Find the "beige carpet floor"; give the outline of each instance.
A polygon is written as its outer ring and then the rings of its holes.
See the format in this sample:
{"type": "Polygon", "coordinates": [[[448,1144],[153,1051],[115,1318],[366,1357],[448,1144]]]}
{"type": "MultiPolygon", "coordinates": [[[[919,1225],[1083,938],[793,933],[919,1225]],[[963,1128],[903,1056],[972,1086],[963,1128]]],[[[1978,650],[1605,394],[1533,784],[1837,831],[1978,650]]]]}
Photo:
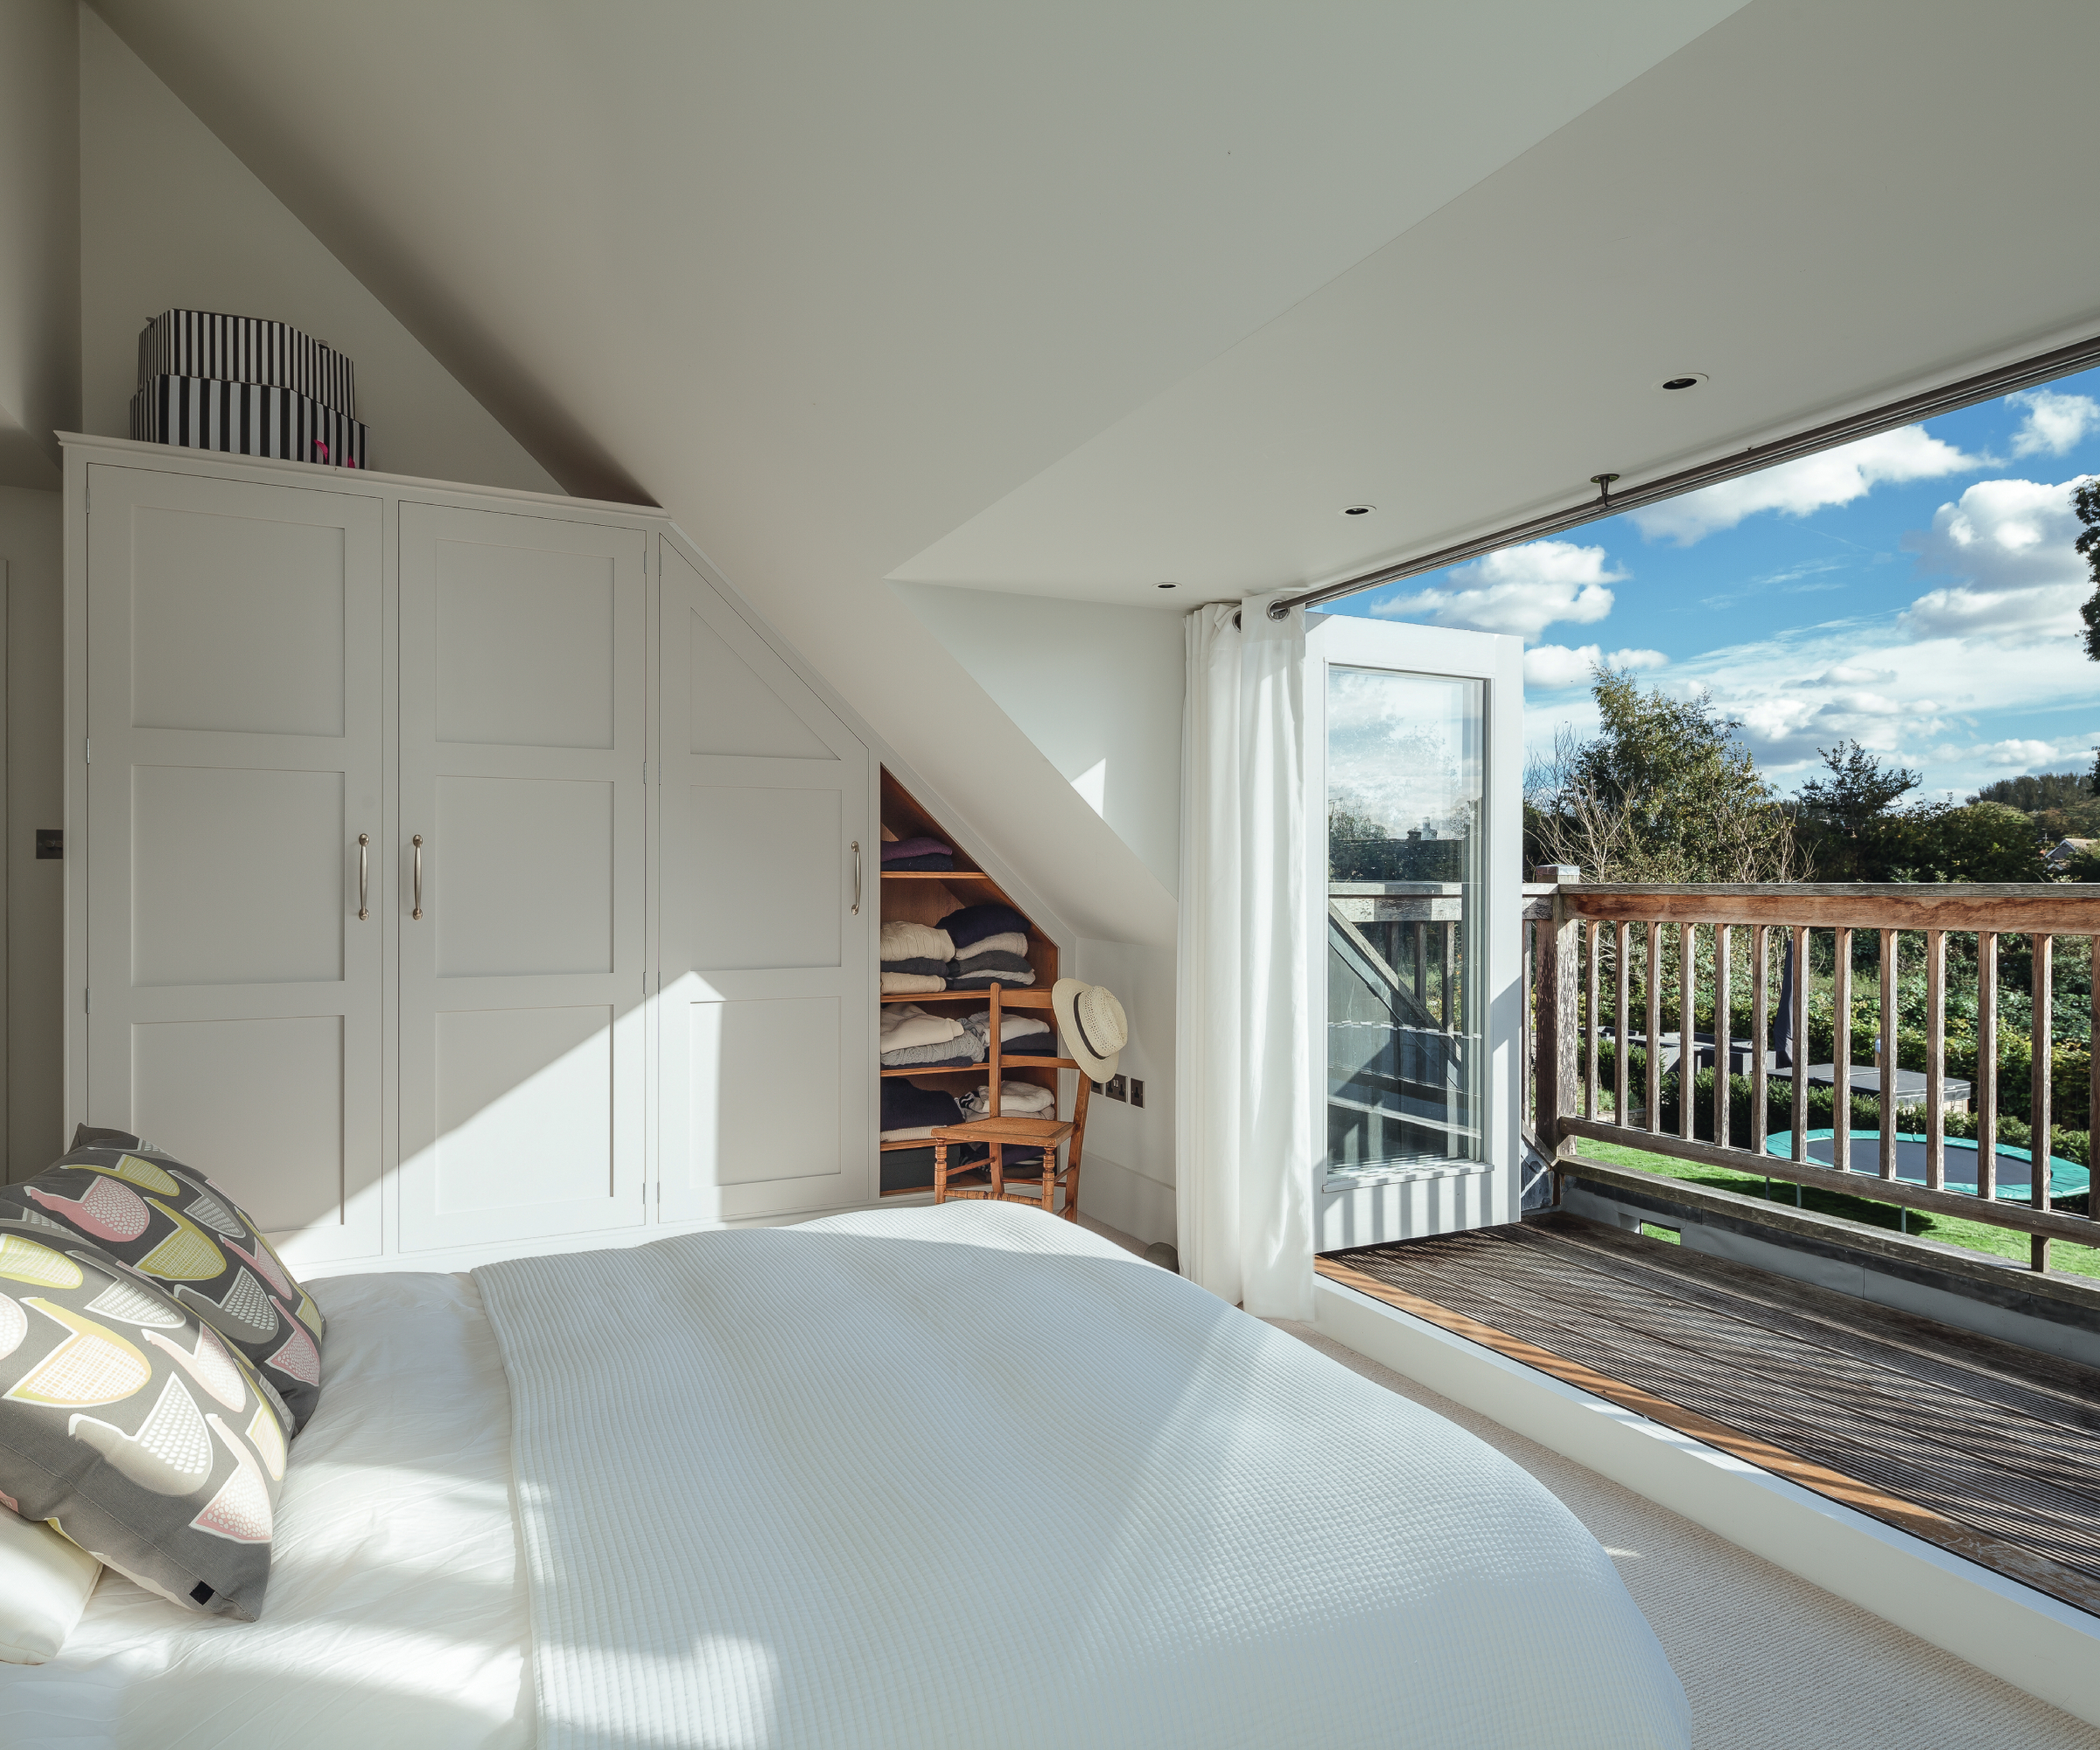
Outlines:
{"type": "MultiPolygon", "coordinates": [[[[1522,1466],[1564,1502],[1606,1548],[1656,1632],[1690,1698],[1697,1750],[2100,1750],[2100,1732],[1738,1547],[1692,1522],[1327,1338],[1311,1326],[1275,1320],[1279,1327],[1368,1377],[1463,1426],[1522,1466]]],[[[1082,1216],[1085,1225],[1138,1252],[1138,1242],[1082,1216]]]]}

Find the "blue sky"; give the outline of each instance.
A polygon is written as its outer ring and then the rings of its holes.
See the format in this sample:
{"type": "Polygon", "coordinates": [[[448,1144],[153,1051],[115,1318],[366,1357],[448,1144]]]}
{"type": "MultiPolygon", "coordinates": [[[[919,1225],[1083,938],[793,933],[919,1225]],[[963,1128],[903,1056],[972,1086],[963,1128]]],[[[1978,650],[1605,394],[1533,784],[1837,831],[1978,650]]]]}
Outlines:
{"type": "Polygon", "coordinates": [[[1527,741],[1544,752],[1562,724],[1593,728],[1587,670],[1600,658],[1675,693],[1704,690],[1745,724],[1744,738],[1773,782],[1788,792],[1821,764],[1816,752],[1848,737],[1922,772],[1926,794],[1966,795],[1982,783],[2024,772],[2089,768],[2100,738],[2100,666],[2083,656],[2077,609],[2091,588],[2069,502],[2072,484],[2100,471],[2100,372],[2096,370],[1572,531],[1339,604],[1342,612],[1524,635],[1527,741]]]}

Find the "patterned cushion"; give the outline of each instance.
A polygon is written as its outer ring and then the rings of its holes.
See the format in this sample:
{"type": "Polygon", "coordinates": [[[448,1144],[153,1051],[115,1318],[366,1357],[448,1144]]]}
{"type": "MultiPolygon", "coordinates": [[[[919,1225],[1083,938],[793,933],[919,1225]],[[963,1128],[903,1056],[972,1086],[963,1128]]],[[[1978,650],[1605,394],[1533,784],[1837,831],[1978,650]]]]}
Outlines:
{"type": "MultiPolygon", "coordinates": [[[[275,1508],[286,1464],[287,1427],[278,1403],[249,1362],[156,1284],[82,1242],[64,1222],[16,1208],[0,1209],[0,1508],[49,1523],[98,1559],[150,1590],[195,1611],[253,1620],[261,1609],[269,1575],[275,1508]]],[[[132,1217],[107,1212],[97,1219],[121,1226],[132,1217]]],[[[106,1212],[127,1209],[121,1200],[103,1200],[106,1212]]]]}
{"type": "Polygon", "coordinates": [[[266,1390],[281,1399],[287,1429],[296,1434],[318,1404],[321,1382],[322,1315],[247,1215],[204,1174],[129,1133],[81,1128],[76,1130],[73,1150],[34,1180],[0,1187],[0,1222],[13,1216],[55,1221],[104,1254],[152,1279],[257,1366],[266,1390]]]}

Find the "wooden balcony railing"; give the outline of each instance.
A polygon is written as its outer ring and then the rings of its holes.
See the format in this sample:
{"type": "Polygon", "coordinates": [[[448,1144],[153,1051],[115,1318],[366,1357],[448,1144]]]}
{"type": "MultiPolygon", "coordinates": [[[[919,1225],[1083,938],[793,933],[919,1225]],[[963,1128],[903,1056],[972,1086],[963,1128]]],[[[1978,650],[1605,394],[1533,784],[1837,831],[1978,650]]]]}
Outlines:
{"type": "Polygon", "coordinates": [[[2047,1270],[2052,1237],[2100,1246],[2090,1194],[2081,1212],[2054,1206],[2051,1193],[2052,1121],[2089,1134],[2100,1130],[2100,1080],[2091,1047],[2076,1111],[2052,1112],[2057,1061],[2053,966],[2058,938],[2082,939],[2100,987],[2100,886],[2045,884],[1640,886],[1562,882],[1526,886],[1530,978],[1527,1126],[1540,1152],[1557,1166],[1577,1158],[1571,1145],[1579,1137],[2026,1233],[2033,1270],[2047,1270]],[[2020,1179],[2000,1129],[2000,950],[2009,939],[2030,949],[2032,1014],[2026,1095],[2033,1144],[2025,1198],[2008,1201],[2003,1180],[2020,1179]],[[1880,1101],[1876,1172],[1846,1170],[1854,1151],[1852,1037],[1854,936],[1877,932],[1880,1033],[1866,1096],[1880,1101]],[[1974,1167],[1949,1180],[1949,1072],[1950,939],[1958,943],[1964,1054],[1972,1020],[1974,1167]],[[1832,999],[1830,1166],[1811,1158],[1809,1068],[1812,985],[1832,999]],[[1922,1087],[1900,1067],[1899,968],[1916,959],[1919,937],[1925,976],[1922,1087]],[[1790,1062],[1777,1061],[1770,1043],[1782,992],[1790,1004],[1790,1062]],[[1785,1153],[1768,1150],[1774,1094],[1791,1110],[1785,1153]],[[1904,1143],[1923,1144],[1920,1182],[1898,1175],[1904,1143]],[[1748,1124],[1736,1111],[1734,1064],[1748,1060],[1748,1124]],[[1710,1049],[1714,1070],[1710,1103],[1694,1101],[1696,1073],[1710,1049]],[[1702,1005],[1713,1016],[1710,1040],[1702,1040],[1695,1018],[1702,1005]]]}

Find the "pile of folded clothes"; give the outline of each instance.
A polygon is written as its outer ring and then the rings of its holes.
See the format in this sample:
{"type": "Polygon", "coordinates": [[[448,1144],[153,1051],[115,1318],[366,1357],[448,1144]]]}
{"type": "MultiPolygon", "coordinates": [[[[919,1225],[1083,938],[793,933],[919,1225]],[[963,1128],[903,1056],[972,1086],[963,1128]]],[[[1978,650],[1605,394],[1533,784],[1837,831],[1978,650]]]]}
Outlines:
{"type": "Polygon", "coordinates": [[[879,935],[880,988],[884,994],[930,992],[945,990],[955,951],[952,940],[944,930],[913,921],[893,920],[883,922],[879,935]]]}
{"type": "Polygon", "coordinates": [[[992,901],[964,907],[942,918],[939,927],[951,943],[952,962],[948,970],[947,988],[982,988],[996,982],[1004,985],[1026,986],[1035,983],[1035,974],[1027,956],[1029,927],[1026,919],[1011,907],[992,901]]]}
{"type": "Polygon", "coordinates": [[[960,1103],[955,1095],[940,1088],[921,1086],[907,1079],[889,1079],[881,1082],[881,1140],[886,1142],[928,1138],[934,1128],[962,1123],[960,1103]]]}
{"type": "Polygon", "coordinates": [[[988,1054],[989,1028],[981,1032],[970,1027],[966,1020],[929,1012],[914,1004],[883,1005],[879,1018],[880,1065],[884,1069],[967,1067],[983,1061],[988,1054]]]}
{"type": "MultiPolygon", "coordinates": [[[[1001,1017],[1000,1046],[1002,1055],[1057,1056],[1055,1035],[1046,1017],[1040,1012],[1004,1011],[1001,1017]]],[[[989,1009],[962,1017],[958,1024],[980,1043],[979,1060],[989,1054],[990,1034],[989,1009]]]]}
{"type": "Polygon", "coordinates": [[[886,872],[917,871],[952,871],[955,867],[954,847],[932,836],[920,836],[909,838],[883,843],[881,852],[882,869],[886,872]]]}

